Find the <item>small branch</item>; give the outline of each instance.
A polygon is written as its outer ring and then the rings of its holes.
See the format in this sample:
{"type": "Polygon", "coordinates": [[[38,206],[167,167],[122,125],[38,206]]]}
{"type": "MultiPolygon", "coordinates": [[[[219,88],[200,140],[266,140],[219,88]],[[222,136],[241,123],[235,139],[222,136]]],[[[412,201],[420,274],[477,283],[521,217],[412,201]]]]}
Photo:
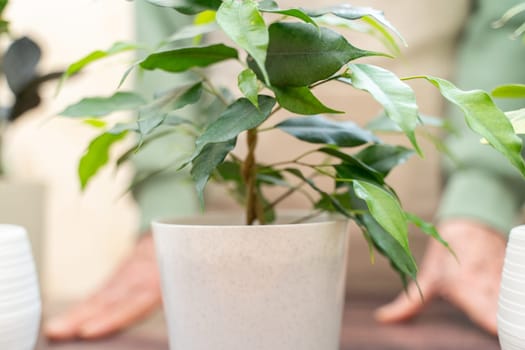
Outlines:
{"type": "Polygon", "coordinates": [[[215,96],[226,106],[230,104],[229,102],[224,96],[215,86],[209,79],[205,74],[198,70],[193,70],[202,80],[205,85],[204,88],[207,91],[211,94],[215,96]]]}
{"type": "Polygon", "coordinates": [[[256,184],[257,166],[255,159],[255,151],[257,143],[257,129],[250,129],[247,133],[247,137],[248,153],[244,161],[242,168],[242,173],[246,188],[246,225],[252,225],[257,219],[260,224],[265,224],[265,222],[262,208],[258,197],[256,184]]]}
{"type": "Polygon", "coordinates": [[[313,149],[315,150],[310,150],[300,155],[294,159],[293,160],[278,162],[271,164],[268,165],[271,167],[283,165],[294,163],[296,163],[303,158],[318,151],[317,149],[313,149]]]}
{"type": "MultiPolygon", "coordinates": [[[[278,197],[273,201],[266,206],[265,209],[266,210],[270,208],[273,208],[278,204],[291,195],[297,191],[306,184],[306,180],[301,180],[301,182],[297,185],[293,187],[292,187],[278,197]]],[[[314,173],[308,177],[307,180],[311,180],[315,178],[315,177],[319,175],[318,173],[314,173]]]]}
{"type": "Polygon", "coordinates": [[[322,85],[326,83],[337,79],[342,77],[344,75],[336,75],[329,78],[318,82],[309,86],[310,89],[312,89],[318,86],[322,85]]]}

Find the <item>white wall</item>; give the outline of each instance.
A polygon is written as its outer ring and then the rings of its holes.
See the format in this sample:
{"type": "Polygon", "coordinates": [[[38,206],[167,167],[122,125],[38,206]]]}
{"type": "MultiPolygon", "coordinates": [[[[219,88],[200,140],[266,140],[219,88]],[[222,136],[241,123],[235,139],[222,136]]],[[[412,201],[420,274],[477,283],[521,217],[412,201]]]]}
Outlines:
{"type": "MultiPolygon", "coordinates": [[[[129,196],[121,197],[130,176],[130,168],[118,172],[108,169],[92,183],[84,194],[80,194],[76,171],[78,160],[86,148],[88,140],[98,131],[77,122],[56,117],[56,113],[85,94],[112,94],[130,56],[121,56],[109,63],[98,65],[82,76],[68,81],[59,96],[54,98],[56,83],[49,83],[43,91],[45,102],[41,107],[33,111],[10,130],[6,154],[12,176],[18,179],[42,181],[47,187],[47,216],[45,246],[46,253],[44,279],[44,294],[51,299],[66,299],[79,298],[100,284],[131,245],[136,223],[136,210],[129,196]],[[97,71],[96,75],[88,72],[97,71]]],[[[63,68],[93,49],[109,47],[115,40],[126,40],[131,37],[132,15],[132,2],[117,0],[101,1],[87,0],[15,0],[9,5],[6,17],[11,20],[13,33],[17,35],[27,34],[36,40],[43,47],[44,55],[40,70],[45,71],[63,68]]]]}

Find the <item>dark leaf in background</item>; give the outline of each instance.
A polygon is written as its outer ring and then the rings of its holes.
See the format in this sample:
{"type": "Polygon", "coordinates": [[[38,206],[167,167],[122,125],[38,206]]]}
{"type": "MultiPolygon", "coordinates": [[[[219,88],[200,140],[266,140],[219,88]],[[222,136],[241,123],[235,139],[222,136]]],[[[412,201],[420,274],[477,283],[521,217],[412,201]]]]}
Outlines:
{"type": "Polygon", "coordinates": [[[37,67],[41,57],[41,49],[32,39],[25,37],[16,40],[10,45],[3,58],[3,73],[6,77],[7,81],[9,87],[15,95],[15,102],[8,115],[8,119],[12,121],[29,110],[38,106],[40,102],[38,90],[41,84],[47,81],[59,78],[62,74],[62,72],[51,73],[43,76],[38,76],[37,67]]]}
{"type": "Polygon", "coordinates": [[[278,124],[276,127],[285,132],[299,139],[308,142],[335,145],[341,147],[350,147],[362,145],[366,143],[370,143],[379,142],[378,138],[369,131],[361,128],[356,124],[350,121],[335,121],[319,115],[307,117],[296,117],[290,118],[278,124]]]}
{"type": "Polygon", "coordinates": [[[36,78],[37,73],[36,71],[37,65],[41,57],[41,51],[37,44],[27,37],[23,37],[14,41],[9,47],[3,58],[3,69],[9,86],[13,93],[18,94],[36,78]]]}

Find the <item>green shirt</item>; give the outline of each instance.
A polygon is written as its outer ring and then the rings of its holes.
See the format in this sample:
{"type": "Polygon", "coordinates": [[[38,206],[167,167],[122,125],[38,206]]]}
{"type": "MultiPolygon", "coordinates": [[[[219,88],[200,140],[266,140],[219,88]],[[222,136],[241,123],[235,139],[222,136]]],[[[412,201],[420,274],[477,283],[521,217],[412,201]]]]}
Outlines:
{"type": "MultiPolygon", "coordinates": [[[[514,167],[502,156],[491,148],[479,142],[480,137],[468,129],[459,110],[453,108],[448,114],[458,133],[447,138],[446,143],[457,159],[455,163],[449,161],[444,164],[447,180],[438,214],[440,220],[451,218],[471,218],[486,224],[505,234],[515,225],[517,216],[525,197],[525,181],[514,167]]],[[[488,91],[501,84],[516,83],[525,83],[525,47],[520,40],[510,40],[510,34],[525,20],[522,15],[501,29],[493,29],[490,24],[500,17],[507,10],[523,0],[482,0],[477,3],[476,10],[469,19],[465,31],[459,43],[459,48],[455,82],[462,89],[482,89],[488,91]]],[[[524,100],[496,100],[497,105],[504,110],[511,110],[524,107],[524,100]]]]}

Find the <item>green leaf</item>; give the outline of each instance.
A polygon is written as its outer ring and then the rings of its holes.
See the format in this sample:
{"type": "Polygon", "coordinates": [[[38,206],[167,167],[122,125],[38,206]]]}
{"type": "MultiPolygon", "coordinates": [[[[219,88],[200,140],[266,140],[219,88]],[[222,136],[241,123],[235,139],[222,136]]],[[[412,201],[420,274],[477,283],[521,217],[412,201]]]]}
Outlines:
{"type": "Polygon", "coordinates": [[[231,181],[242,185],[242,181],[241,165],[237,162],[228,161],[224,161],[216,168],[221,180],[226,181],[231,181]]]}
{"type": "Polygon", "coordinates": [[[9,25],[10,23],[8,21],[1,19],[0,20],[0,34],[9,32],[9,25]]]}
{"type": "Polygon", "coordinates": [[[334,212],[341,213],[341,209],[344,209],[345,213],[342,214],[353,219],[356,219],[351,214],[353,209],[354,209],[351,202],[351,198],[348,191],[343,193],[336,193],[324,195],[314,204],[314,208],[322,210],[322,211],[334,213],[334,212]],[[336,205],[333,204],[336,203],[336,205]]]}
{"type": "Polygon", "coordinates": [[[308,23],[290,23],[276,22],[269,26],[269,42],[266,60],[266,67],[272,86],[291,86],[298,87],[307,86],[319,81],[330,77],[351,60],[368,56],[382,55],[382,54],[359,49],[353,46],[340,34],[327,28],[318,28],[308,23]]]}
{"type": "Polygon", "coordinates": [[[176,32],[165,41],[168,43],[181,40],[194,39],[208,33],[215,31],[220,27],[215,23],[212,23],[204,25],[189,25],[182,28],[176,32]]]}
{"type": "Polygon", "coordinates": [[[143,137],[151,133],[164,122],[167,114],[161,110],[157,109],[143,108],[145,109],[140,110],[137,122],[139,134],[143,137]]]}
{"type": "Polygon", "coordinates": [[[276,96],[278,102],[280,106],[291,112],[306,115],[310,115],[324,113],[343,113],[343,112],[332,109],[326,106],[316,98],[308,87],[280,87],[274,86],[272,89],[276,96]]]}
{"type": "Polygon", "coordinates": [[[99,117],[107,115],[117,111],[136,109],[146,103],[143,97],[137,94],[130,92],[118,92],[109,97],[97,97],[85,98],[74,104],[69,106],[58,114],[68,117],[99,117]]]}
{"type": "Polygon", "coordinates": [[[148,70],[160,69],[169,72],[182,72],[194,67],[206,67],[213,64],[230,59],[235,59],[238,57],[237,50],[222,44],[217,44],[203,47],[194,47],[171,50],[152,54],[145,58],[140,64],[141,67],[148,70]]]}
{"type": "Polygon", "coordinates": [[[338,122],[331,120],[321,116],[312,116],[308,117],[298,117],[290,118],[276,125],[277,128],[303,141],[315,143],[335,145],[341,147],[352,147],[362,145],[370,142],[372,143],[379,142],[378,138],[370,132],[361,128],[356,124],[350,121],[338,122]]]}
{"type": "Polygon", "coordinates": [[[100,119],[88,118],[81,121],[84,123],[95,128],[102,129],[107,127],[107,122],[103,120],[100,119]]]}
{"type": "Polygon", "coordinates": [[[320,152],[331,156],[337,158],[342,161],[342,163],[334,167],[337,173],[338,177],[335,181],[352,180],[358,179],[376,183],[380,185],[384,184],[384,180],[383,175],[360,160],[351,155],[329,147],[325,147],[318,150],[320,152]]]}
{"type": "Polygon", "coordinates": [[[91,179],[102,167],[108,163],[109,159],[109,152],[112,145],[124,138],[127,133],[124,130],[123,132],[116,134],[106,132],[93,139],[89,145],[87,150],[80,160],[78,168],[78,173],[81,185],[81,189],[84,190],[91,179]]]}
{"type": "Polygon", "coordinates": [[[189,105],[193,104],[199,101],[202,95],[203,87],[202,82],[199,82],[192,86],[188,89],[184,91],[174,99],[174,102],[170,106],[171,111],[177,110],[189,105]]]}
{"type": "Polygon", "coordinates": [[[412,77],[411,79],[420,78],[426,79],[438,88],[443,96],[449,101],[459,107],[464,113],[467,124],[472,130],[486,139],[491,146],[501,153],[525,176],[525,163],[521,155],[522,141],[515,133],[511,123],[505,115],[494,103],[490,97],[486,92],[479,90],[466,91],[459,89],[451,83],[443,79],[426,76],[412,77]]]}
{"type": "Polygon", "coordinates": [[[257,127],[268,118],[276,101],[271,97],[263,95],[259,95],[259,110],[247,99],[243,98],[239,99],[229,106],[221,115],[218,119],[211,123],[202,135],[196,140],[196,149],[195,154],[199,154],[207,144],[223,142],[233,139],[241,132],[257,127]]]}
{"type": "Polygon", "coordinates": [[[234,186],[229,186],[229,191],[228,191],[241,206],[244,206],[246,199],[246,187],[244,183],[241,171],[241,167],[240,163],[236,162],[228,161],[224,161],[216,167],[216,171],[213,173],[215,181],[224,182],[229,182],[234,186]]]}
{"type": "Polygon", "coordinates": [[[408,239],[408,231],[406,214],[402,209],[398,200],[390,193],[384,189],[374,184],[357,180],[352,182],[354,190],[357,196],[366,202],[371,214],[378,223],[399,243],[408,254],[410,254],[408,239]]]}
{"type": "Polygon", "coordinates": [[[259,185],[257,188],[257,196],[260,200],[263,208],[263,212],[265,223],[268,224],[274,222],[276,218],[276,214],[274,208],[270,205],[270,201],[266,198],[259,185]]]}
{"type": "Polygon", "coordinates": [[[273,1],[266,2],[262,1],[258,5],[261,12],[280,14],[286,16],[294,17],[303,21],[306,23],[309,23],[317,27],[318,27],[317,23],[301,9],[297,8],[284,9],[280,9],[277,4],[273,1]]]}
{"type": "Polygon", "coordinates": [[[127,51],[135,50],[139,47],[136,45],[131,43],[121,42],[117,42],[111,47],[107,50],[98,50],[94,51],[68,66],[61,80],[64,81],[71,76],[77,73],[83,69],[90,64],[97,61],[102,59],[108,57],[127,51]]]}
{"type": "Polygon", "coordinates": [[[321,201],[317,203],[329,202],[332,207],[333,207],[334,211],[338,212],[344,216],[348,218],[353,218],[352,214],[345,208],[344,204],[340,203],[338,199],[324,191],[320,188],[310,179],[304,176],[300,170],[295,168],[287,168],[282,170],[295,176],[303,181],[310,186],[310,187],[321,195],[321,201]]]}
{"type": "Polygon", "coordinates": [[[406,212],[405,213],[406,217],[411,223],[415,225],[424,233],[430,236],[440,243],[446,248],[447,248],[452,255],[457,259],[457,257],[455,253],[450,246],[442,237],[437,230],[435,226],[431,223],[427,222],[421,218],[416,215],[406,212]]]}
{"type": "MultiPolygon", "coordinates": [[[[162,95],[148,105],[145,106],[139,110],[139,116],[137,121],[138,125],[138,130],[142,137],[149,134],[161,125],[165,123],[166,120],[171,113],[186,106],[186,105],[195,103],[200,99],[202,92],[202,83],[200,82],[190,86],[186,85],[179,86],[162,95]]],[[[176,124],[181,124],[176,116],[171,116],[171,119],[176,118],[176,124]]],[[[170,121],[169,125],[174,125],[170,121]]]]}
{"type": "Polygon", "coordinates": [[[507,85],[504,85],[496,87],[492,92],[492,95],[497,98],[525,98],[525,84],[511,84],[507,85]]]}
{"type": "Polygon", "coordinates": [[[4,10],[8,3],[8,0],[0,0],[0,15],[2,14],[4,10]]]}
{"type": "Polygon", "coordinates": [[[350,21],[336,16],[325,15],[314,20],[320,25],[325,25],[331,27],[337,27],[345,29],[348,29],[369,35],[369,36],[377,38],[382,44],[386,48],[395,56],[400,55],[400,49],[393,35],[382,26],[373,20],[367,20],[367,18],[363,18],[363,22],[350,21]]]}
{"type": "Polygon", "coordinates": [[[356,154],[356,158],[379,172],[385,177],[386,177],[393,168],[403,163],[414,154],[413,150],[400,146],[395,146],[384,144],[378,144],[374,145],[371,145],[356,154]]]}
{"type": "Polygon", "coordinates": [[[234,42],[246,51],[257,63],[259,69],[262,73],[265,82],[269,83],[268,75],[265,67],[266,55],[269,39],[268,29],[261,14],[258,9],[257,2],[252,0],[236,1],[238,0],[224,0],[216,15],[216,20],[227,36],[231,38],[234,42]]]}
{"type": "Polygon", "coordinates": [[[522,108],[522,109],[511,111],[506,112],[505,115],[507,116],[511,123],[516,134],[525,134],[525,108],[522,108]]]}
{"type": "Polygon", "coordinates": [[[361,19],[376,23],[376,26],[381,26],[391,31],[402,41],[405,46],[407,46],[406,41],[396,28],[386,19],[382,11],[377,10],[369,7],[359,7],[346,4],[342,4],[334,6],[327,7],[317,10],[306,10],[307,14],[312,17],[319,17],[328,14],[332,14],[338,17],[350,20],[356,20],[361,19]]]}
{"type": "MultiPolygon", "coordinates": [[[[197,25],[204,25],[209,24],[215,22],[216,14],[216,9],[212,10],[207,10],[200,13],[195,16],[194,19],[193,23],[197,25]]],[[[220,4],[217,5],[220,6],[220,4]]]]}
{"type": "Polygon", "coordinates": [[[263,170],[258,170],[256,178],[258,184],[262,184],[272,186],[280,186],[285,187],[292,188],[292,185],[287,182],[283,177],[279,171],[274,169],[265,169],[263,173],[259,172],[263,170]]]}
{"type": "Polygon", "coordinates": [[[196,186],[198,196],[202,206],[204,203],[203,193],[206,184],[211,174],[216,168],[220,164],[222,163],[229,152],[235,147],[236,139],[234,139],[223,142],[206,144],[201,151],[192,161],[192,165],[191,174],[196,186]]]}
{"type": "Polygon", "coordinates": [[[418,124],[419,116],[417,104],[414,92],[408,85],[399,79],[396,75],[389,71],[377,66],[362,64],[351,64],[348,78],[340,78],[339,80],[355,87],[368,92],[383,106],[388,117],[398,124],[405,133],[418,153],[423,154],[417,142],[414,130],[418,124]]]}
{"type": "Polygon", "coordinates": [[[415,281],[417,277],[417,266],[413,255],[408,251],[374,219],[372,215],[367,213],[358,216],[358,221],[366,230],[372,239],[376,247],[382,255],[386,256],[394,267],[403,274],[409,276],[415,281]]]}
{"type": "Polygon", "coordinates": [[[155,5],[163,7],[169,7],[174,9],[184,14],[192,15],[207,10],[217,10],[221,4],[221,0],[146,0],[155,5]]]}
{"type": "Polygon", "coordinates": [[[259,86],[257,77],[255,73],[251,69],[247,68],[239,74],[238,79],[238,86],[240,90],[243,94],[254,106],[258,108],[258,96],[259,86]]]}
{"type": "Polygon", "coordinates": [[[519,15],[520,13],[525,12],[525,2],[520,2],[513,6],[504,13],[498,20],[493,22],[492,25],[495,28],[500,28],[504,26],[508,21],[515,17],[519,15]]]}

